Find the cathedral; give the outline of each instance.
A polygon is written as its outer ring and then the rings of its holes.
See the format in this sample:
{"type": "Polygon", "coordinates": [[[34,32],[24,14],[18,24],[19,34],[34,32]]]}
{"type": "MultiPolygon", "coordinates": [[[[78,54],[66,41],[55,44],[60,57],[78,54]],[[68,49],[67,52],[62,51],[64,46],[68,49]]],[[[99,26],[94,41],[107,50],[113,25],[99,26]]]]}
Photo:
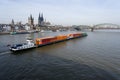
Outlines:
{"type": "Polygon", "coordinates": [[[44,26],[44,19],[43,14],[40,14],[39,12],[38,23],[39,28],[40,27],[44,26]]]}
{"type": "Polygon", "coordinates": [[[34,19],[31,14],[29,18],[28,16],[28,25],[29,25],[31,30],[34,29],[35,29],[34,23],[34,19]]]}
{"type": "MultiPolygon", "coordinates": [[[[42,27],[48,25],[48,22],[45,21],[43,16],[43,12],[41,15],[39,12],[38,21],[37,27],[38,25],[38,27],[42,27]]],[[[32,27],[30,28],[35,28],[34,19],[31,14],[29,18],[28,16],[28,25],[32,27]]]]}
{"type": "Polygon", "coordinates": [[[35,25],[34,24],[34,19],[31,14],[29,18],[28,16],[28,24],[31,26],[35,25]]]}

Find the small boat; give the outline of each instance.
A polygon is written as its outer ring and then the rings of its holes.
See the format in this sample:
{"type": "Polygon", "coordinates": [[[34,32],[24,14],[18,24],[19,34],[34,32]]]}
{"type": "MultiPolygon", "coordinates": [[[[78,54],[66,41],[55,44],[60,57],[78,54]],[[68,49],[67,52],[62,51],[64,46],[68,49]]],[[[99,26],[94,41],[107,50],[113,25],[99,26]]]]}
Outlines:
{"type": "Polygon", "coordinates": [[[10,32],[11,35],[15,35],[17,33],[15,32],[10,32]]]}
{"type": "Polygon", "coordinates": [[[20,34],[28,34],[30,32],[10,32],[11,35],[20,34]]]}
{"type": "Polygon", "coordinates": [[[50,30],[42,30],[39,32],[53,32],[50,30]]]}
{"type": "Polygon", "coordinates": [[[15,44],[12,46],[10,48],[11,51],[17,51],[29,49],[34,48],[36,47],[32,39],[27,39],[27,41],[26,39],[27,43],[19,44],[15,44]]]}

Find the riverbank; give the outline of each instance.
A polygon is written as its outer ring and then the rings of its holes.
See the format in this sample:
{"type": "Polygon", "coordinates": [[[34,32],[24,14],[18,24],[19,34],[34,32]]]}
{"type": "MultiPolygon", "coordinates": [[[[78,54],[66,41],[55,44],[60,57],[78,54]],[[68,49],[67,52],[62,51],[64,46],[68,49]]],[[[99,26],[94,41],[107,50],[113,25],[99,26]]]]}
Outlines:
{"type": "Polygon", "coordinates": [[[10,32],[0,32],[0,35],[3,35],[10,34],[10,32]]]}
{"type": "Polygon", "coordinates": [[[0,32],[0,35],[4,35],[11,34],[11,35],[18,34],[23,34],[36,33],[40,31],[18,31],[16,32],[0,32]]]}

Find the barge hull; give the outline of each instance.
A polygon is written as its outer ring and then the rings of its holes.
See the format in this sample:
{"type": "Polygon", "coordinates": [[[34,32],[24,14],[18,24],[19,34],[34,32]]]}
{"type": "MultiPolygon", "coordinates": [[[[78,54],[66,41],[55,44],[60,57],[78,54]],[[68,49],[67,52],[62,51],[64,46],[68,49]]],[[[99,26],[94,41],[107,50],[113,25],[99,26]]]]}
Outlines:
{"type": "Polygon", "coordinates": [[[64,40],[54,41],[56,42],[51,42],[44,44],[37,45],[36,47],[40,47],[52,44],[61,42],[66,41],[72,39],[81,38],[82,37],[86,37],[87,36],[86,32],[85,35],[83,32],[83,34],[77,37],[69,38],[64,40]]]}

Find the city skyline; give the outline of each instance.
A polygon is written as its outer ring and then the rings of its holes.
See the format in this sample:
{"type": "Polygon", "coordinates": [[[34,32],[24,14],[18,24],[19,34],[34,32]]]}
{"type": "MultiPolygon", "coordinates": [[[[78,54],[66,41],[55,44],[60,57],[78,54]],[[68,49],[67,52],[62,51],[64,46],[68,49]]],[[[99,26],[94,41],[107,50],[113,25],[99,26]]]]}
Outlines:
{"type": "Polygon", "coordinates": [[[45,19],[53,24],[68,25],[78,25],[82,24],[89,25],[103,23],[109,23],[120,24],[120,15],[119,17],[120,11],[119,9],[120,5],[120,1],[116,0],[91,0],[93,1],[87,0],[59,0],[61,1],[55,0],[20,0],[2,0],[4,1],[0,1],[0,11],[1,9],[0,16],[0,23],[10,23],[13,18],[15,22],[19,22],[20,21],[23,23],[27,23],[27,19],[31,13],[34,18],[35,25],[36,23],[37,25],[37,20],[39,15],[39,11],[41,13],[43,13],[43,17],[45,14],[45,19]]]}

